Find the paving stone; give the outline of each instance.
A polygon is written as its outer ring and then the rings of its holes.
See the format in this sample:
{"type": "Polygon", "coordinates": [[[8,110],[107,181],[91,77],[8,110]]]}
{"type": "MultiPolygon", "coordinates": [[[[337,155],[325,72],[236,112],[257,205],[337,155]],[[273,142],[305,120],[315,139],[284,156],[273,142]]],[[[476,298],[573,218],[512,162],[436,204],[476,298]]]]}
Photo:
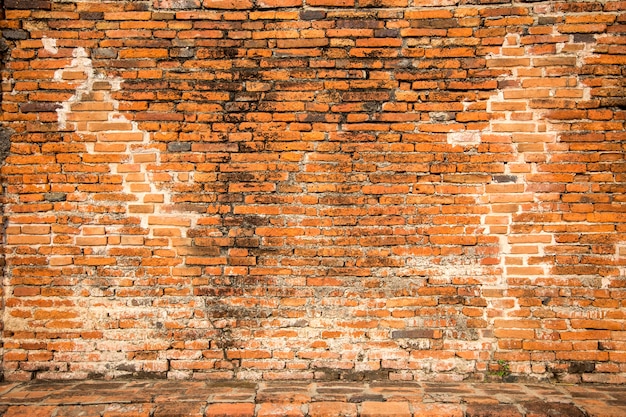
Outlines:
{"type": "Polygon", "coordinates": [[[48,398],[56,393],[63,393],[67,390],[68,386],[64,384],[53,383],[49,384],[33,383],[34,384],[19,385],[9,392],[3,394],[2,397],[3,402],[14,404],[18,404],[20,403],[25,404],[29,403],[40,402],[48,398]]]}
{"type": "Polygon", "coordinates": [[[528,402],[521,404],[526,410],[525,417],[585,417],[585,413],[583,412],[577,407],[572,404],[536,401],[537,402],[528,402]]]}
{"type": "Polygon", "coordinates": [[[154,399],[153,401],[157,403],[176,401],[184,401],[192,399],[197,400],[207,401],[210,397],[214,393],[215,389],[209,387],[204,383],[187,383],[181,382],[181,384],[172,386],[172,384],[159,384],[152,388],[146,389],[154,399]]]}
{"type": "Polygon", "coordinates": [[[325,402],[321,402],[311,403],[309,406],[309,417],[357,417],[357,405],[348,403],[327,401],[325,402]]]}
{"type": "Polygon", "coordinates": [[[265,403],[259,405],[257,413],[257,417],[304,417],[305,414],[303,413],[301,404],[289,404],[283,403],[279,404],[265,403]]]}
{"type": "Polygon", "coordinates": [[[589,417],[622,417],[626,416],[626,404],[622,405],[624,406],[609,405],[603,401],[586,399],[585,400],[577,401],[576,404],[582,409],[586,412],[589,417]]]}
{"type": "Polygon", "coordinates": [[[362,403],[361,407],[360,417],[411,417],[411,413],[408,402],[373,402],[370,401],[362,403]]]}
{"type": "Polygon", "coordinates": [[[100,417],[107,406],[101,404],[99,405],[78,405],[58,406],[54,415],[54,417],[100,417]]]}
{"type": "Polygon", "coordinates": [[[596,400],[605,400],[609,398],[609,393],[606,392],[606,390],[599,390],[592,386],[584,385],[586,386],[571,386],[567,388],[568,394],[576,398],[588,398],[596,400]]]}
{"type": "Polygon", "coordinates": [[[447,404],[435,403],[437,404],[411,403],[414,417],[464,417],[464,412],[462,406],[458,404],[447,404]]]}
{"type": "Polygon", "coordinates": [[[113,404],[106,408],[103,417],[150,417],[152,410],[152,404],[113,404]]]}
{"type": "Polygon", "coordinates": [[[381,394],[359,394],[355,395],[350,395],[347,401],[351,403],[375,402],[384,402],[385,400],[384,396],[381,394]]]}
{"type": "Polygon", "coordinates": [[[210,398],[210,402],[243,402],[241,403],[250,402],[254,402],[256,395],[254,391],[250,393],[242,393],[240,394],[232,393],[213,395],[210,398]]]}
{"type": "Polygon", "coordinates": [[[463,402],[465,402],[469,404],[500,404],[501,401],[494,397],[490,397],[474,395],[468,395],[470,396],[463,397],[463,402]]]}
{"type": "Polygon", "coordinates": [[[9,392],[19,386],[19,383],[11,382],[9,383],[5,382],[1,382],[0,385],[0,396],[4,395],[4,394],[9,392]]]}
{"type": "Polygon", "coordinates": [[[224,402],[228,403],[241,402],[254,402],[257,394],[257,384],[244,381],[225,381],[223,382],[212,382],[207,384],[207,390],[209,394],[209,402],[224,402]]]}
{"type": "Polygon", "coordinates": [[[466,417],[523,417],[522,413],[518,410],[517,406],[513,405],[505,405],[501,404],[495,405],[491,404],[487,405],[481,404],[471,404],[466,406],[466,417]]]}
{"type": "Polygon", "coordinates": [[[389,384],[373,383],[369,385],[371,393],[381,394],[386,401],[396,402],[397,401],[418,401],[423,399],[424,393],[421,385],[415,383],[411,384],[403,383],[401,384],[397,383],[389,384]]]}
{"type": "Polygon", "coordinates": [[[153,413],[153,417],[204,417],[204,408],[206,407],[206,403],[202,402],[203,403],[195,402],[188,403],[177,401],[166,403],[157,405],[153,413]]]}
{"type": "Polygon", "coordinates": [[[406,386],[381,383],[354,383],[318,382],[296,383],[290,392],[288,384],[267,382],[257,385],[239,385],[235,383],[211,383],[192,381],[144,381],[131,382],[108,381],[90,382],[53,382],[19,383],[0,387],[0,416],[5,417],[258,417],[321,417],[328,416],[349,417],[406,416],[421,417],[626,417],[626,387],[601,385],[497,384],[466,383],[460,384],[428,384],[426,395],[419,384],[406,386]],[[208,401],[207,398],[220,398],[218,402],[208,401]]]}
{"type": "Polygon", "coordinates": [[[256,397],[256,401],[262,403],[266,402],[277,403],[295,403],[299,404],[306,403],[311,401],[311,394],[304,392],[295,392],[273,391],[264,391],[258,393],[256,397]]]}
{"type": "Polygon", "coordinates": [[[65,389],[59,389],[47,396],[44,402],[52,404],[66,404],[70,403],[81,404],[98,404],[107,403],[111,404],[116,403],[124,404],[133,403],[148,403],[152,402],[153,394],[146,386],[133,386],[126,382],[121,383],[116,381],[96,382],[89,381],[76,384],[65,389]]]}
{"type": "Polygon", "coordinates": [[[56,407],[52,406],[30,405],[24,406],[10,406],[7,410],[3,417],[51,417],[56,409],[56,407]]]}
{"type": "Polygon", "coordinates": [[[217,403],[215,404],[210,404],[205,412],[205,417],[251,417],[255,415],[255,403],[217,403]]]}

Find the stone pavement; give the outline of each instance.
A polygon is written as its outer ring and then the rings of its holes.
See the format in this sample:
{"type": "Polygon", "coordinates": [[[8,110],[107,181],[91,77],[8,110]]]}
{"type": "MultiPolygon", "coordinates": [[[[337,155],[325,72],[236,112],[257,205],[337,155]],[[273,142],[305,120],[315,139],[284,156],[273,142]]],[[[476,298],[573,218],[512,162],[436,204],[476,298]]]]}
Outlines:
{"type": "Polygon", "coordinates": [[[231,381],[222,382],[143,380],[116,380],[112,381],[78,381],[58,382],[0,383],[0,417],[189,417],[299,416],[320,417],[324,416],[453,417],[626,417],[626,387],[614,385],[567,385],[500,383],[483,383],[331,382],[253,382],[231,381]]]}

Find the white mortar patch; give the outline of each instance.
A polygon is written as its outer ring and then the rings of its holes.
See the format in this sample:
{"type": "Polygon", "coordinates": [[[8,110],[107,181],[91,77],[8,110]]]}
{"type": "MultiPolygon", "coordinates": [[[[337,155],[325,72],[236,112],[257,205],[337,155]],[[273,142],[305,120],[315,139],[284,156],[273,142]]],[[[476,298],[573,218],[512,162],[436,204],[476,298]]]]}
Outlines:
{"type": "Polygon", "coordinates": [[[52,38],[49,38],[44,36],[42,39],[42,43],[45,50],[50,53],[53,54],[57,54],[58,52],[57,44],[57,40],[52,38]]]}
{"type": "Polygon", "coordinates": [[[448,133],[447,138],[447,142],[452,145],[461,145],[466,146],[479,144],[481,141],[481,131],[461,131],[459,132],[452,132],[448,133]]]}

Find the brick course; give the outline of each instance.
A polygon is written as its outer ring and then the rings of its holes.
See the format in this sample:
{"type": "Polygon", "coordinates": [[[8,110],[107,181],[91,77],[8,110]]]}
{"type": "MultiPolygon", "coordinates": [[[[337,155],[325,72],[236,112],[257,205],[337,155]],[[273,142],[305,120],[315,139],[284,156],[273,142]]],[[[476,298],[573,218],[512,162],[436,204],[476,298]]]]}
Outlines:
{"type": "Polygon", "coordinates": [[[625,235],[626,1],[394,0],[170,0],[101,2],[79,1],[5,0],[1,25],[4,49],[1,141],[3,197],[3,369],[6,380],[146,376],[177,379],[310,379],[471,380],[525,378],[545,380],[626,383],[626,240],[625,235]]]}

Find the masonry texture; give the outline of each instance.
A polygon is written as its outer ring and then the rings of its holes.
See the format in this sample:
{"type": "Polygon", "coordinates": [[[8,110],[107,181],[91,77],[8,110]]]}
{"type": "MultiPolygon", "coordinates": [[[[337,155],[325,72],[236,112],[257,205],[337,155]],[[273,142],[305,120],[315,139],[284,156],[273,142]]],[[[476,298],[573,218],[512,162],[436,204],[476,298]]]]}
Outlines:
{"type": "Polygon", "coordinates": [[[421,380],[506,379],[626,383],[626,1],[400,0],[5,0],[1,27],[3,56],[0,149],[3,208],[2,367],[6,380],[152,377],[176,379],[421,380]]]}

